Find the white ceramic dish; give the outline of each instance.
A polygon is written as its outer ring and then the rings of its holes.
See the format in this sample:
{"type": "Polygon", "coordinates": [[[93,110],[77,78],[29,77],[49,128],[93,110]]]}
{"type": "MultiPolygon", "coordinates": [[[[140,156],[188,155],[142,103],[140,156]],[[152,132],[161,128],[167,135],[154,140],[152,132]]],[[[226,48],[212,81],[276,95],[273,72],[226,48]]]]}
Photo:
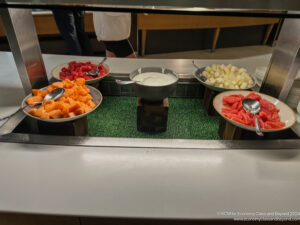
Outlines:
{"type": "MultiPolygon", "coordinates": [[[[61,64],[57,66],[52,69],[51,74],[54,78],[60,81],[61,81],[59,74],[61,72],[62,68],[66,67],[67,69],[69,61],[68,63],[61,64]]],[[[85,84],[91,84],[95,83],[99,81],[105,77],[109,75],[110,71],[110,69],[108,65],[104,63],[103,62],[104,67],[108,70],[108,73],[101,77],[85,81],[85,84]]],[[[86,60],[75,61],[77,62],[86,62],[90,61],[93,64],[98,65],[100,61],[86,60]]]]}
{"type": "MultiPolygon", "coordinates": [[[[296,116],[293,110],[286,104],[275,98],[261,93],[256,93],[258,94],[264,99],[265,99],[272,103],[276,106],[276,108],[280,110],[279,113],[280,120],[285,123],[285,127],[281,129],[262,129],[263,132],[272,132],[279,131],[287,129],[291,127],[295,124],[296,120],[296,116]]],[[[234,121],[226,117],[222,114],[223,102],[223,97],[235,94],[235,95],[239,95],[240,94],[245,96],[252,92],[250,91],[242,91],[236,90],[238,91],[229,91],[223,92],[214,97],[213,104],[213,105],[216,111],[225,119],[231,123],[241,128],[246,129],[251,131],[255,131],[254,127],[247,126],[243,124],[234,121]]]]}
{"type": "Polygon", "coordinates": [[[256,78],[252,76],[249,73],[249,75],[251,78],[253,82],[253,85],[250,87],[246,89],[233,89],[217,87],[212,85],[210,85],[205,82],[203,82],[200,78],[200,74],[201,76],[205,69],[205,67],[203,67],[201,68],[196,70],[196,72],[194,74],[195,78],[202,84],[209,89],[215,91],[220,92],[232,90],[249,90],[254,88],[257,83],[256,78]]]}
{"type": "MultiPolygon", "coordinates": [[[[42,119],[38,117],[36,117],[28,113],[29,110],[33,108],[31,107],[29,107],[26,102],[26,100],[30,97],[32,97],[32,94],[30,94],[23,99],[21,106],[22,108],[25,107],[23,110],[24,113],[28,116],[35,119],[46,122],[57,123],[67,122],[76,120],[88,115],[90,113],[94,111],[101,103],[103,98],[101,92],[97,89],[93,87],[86,85],[90,90],[90,94],[92,98],[92,100],[95,104],[95,106],[92,110],[88,112],[77,116],[65,118],[55,119],[42,119]]],[[[47,87],[45,87],[40,90],[44,90],[48,88],[47,87]]],[[[36,106],[37,109],[40,106],[36,106]]]]}

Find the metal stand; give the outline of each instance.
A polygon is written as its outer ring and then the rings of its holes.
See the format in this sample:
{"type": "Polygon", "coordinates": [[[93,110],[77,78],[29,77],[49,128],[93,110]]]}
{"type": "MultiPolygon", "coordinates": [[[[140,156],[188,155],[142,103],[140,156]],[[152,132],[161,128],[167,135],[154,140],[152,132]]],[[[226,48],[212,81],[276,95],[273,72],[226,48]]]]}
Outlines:
{"type": "Polygon", "coordinates": [[[300,68],[300,55],[299,51],[300,45],[300,19],[285,19],[283,24],[270,62],[268,71],[260,91],[278,98],[284,102],[293,84],[295,78],[300,68]]]}
{"type": "Polygon", "coordinates": [[[25,93],[26,94],[31,93],[32,88],[40,88],[48,85],[48,81],[46,72],[44,64],[42,57],[38,39],[32,15],[31,9],[23,9],[1,8],[0,13],[5,29],[9,44],[14,57],[17,68],[25,93]]]}

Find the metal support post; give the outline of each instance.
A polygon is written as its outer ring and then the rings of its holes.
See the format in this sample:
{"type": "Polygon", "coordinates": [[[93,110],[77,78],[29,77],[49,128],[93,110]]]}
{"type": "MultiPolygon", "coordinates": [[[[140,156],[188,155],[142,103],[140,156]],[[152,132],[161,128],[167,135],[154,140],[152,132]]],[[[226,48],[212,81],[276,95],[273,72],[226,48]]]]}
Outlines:
{"type": "Polygon", "coordinates": [[[9,44],[14,58],[21,81],[24,89],[25,94],[29,94],[33,88],[40,88],[48,85],[48,81],[46,72],[41,52],[33,19],[31,9],[23,9],[1,8],[0,13],[5,29],[9,44]]]}
{"type": "Polygon", "coordinates": [[[300,55],[299,51],[300,45],[300,19],[286,19],[284,21],[270,62],[269,67],[260,91],[278,98],[283,101],[285,101],[293,84],[293,83],[300,68],[300,55]]]}

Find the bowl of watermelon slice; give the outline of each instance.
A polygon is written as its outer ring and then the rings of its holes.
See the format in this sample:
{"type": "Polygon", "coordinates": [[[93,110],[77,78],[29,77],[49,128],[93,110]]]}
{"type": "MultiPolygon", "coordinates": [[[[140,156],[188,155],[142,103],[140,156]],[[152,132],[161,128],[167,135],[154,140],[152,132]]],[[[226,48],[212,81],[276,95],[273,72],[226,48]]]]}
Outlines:
{"type": "Polygon", "coordinates": [[[95,83],[99,81],[108,75],[109,75],[110,69],[108,65],[104,63],[102,64],[98,67],[100,72],[97,76],[88,76],[86,73],[90,71],[96,70],[98,64],[101,60],[97,61],[85,60],[82,60],[78,61],[73,61],[61,64],[52,69],[51,74],[55,79],[60,80],[68,79],[72,81],[77,79],[78,78],[82,78],[86,79],[85,84],[91,84],[95,83]]]}
{"type": "Polygon", "coordinates": [[[227,91],[221,93],[216,96],[213,101],[213,105],[216,111],[225,119],[231,123],[241,128],[253,131],[255,131],[255,123],[254,116],[249,112],[244,110],[242,106],[242,100],[245,98],[250,98],[259,101],[261,109],[257,116],[262,132],[272,132],[279,131],[287,129],[291,127],[295,124],[296,120],[296,116],[293,110],[287,105],[281,101],[273,97],[260,93],[248,91],[227,91]]]}

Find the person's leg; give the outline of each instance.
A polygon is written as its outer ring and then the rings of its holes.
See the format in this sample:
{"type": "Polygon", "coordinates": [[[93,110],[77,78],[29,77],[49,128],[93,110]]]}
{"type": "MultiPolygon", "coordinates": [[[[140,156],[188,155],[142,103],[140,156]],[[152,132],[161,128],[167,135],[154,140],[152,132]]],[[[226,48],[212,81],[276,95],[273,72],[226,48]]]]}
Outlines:
{"type": "Polygon", "coordinates": [[[74,11],[75,24],[78,38],[82,51],[82,55],[89,56],[89,55],[93,55],[92,47],[91,46],[90,41],[86,32],[85,33],[84,20],[84,11],[74,11]]]}
{"type": "Polygon", "coordinates": [[[56,10],[51,10],[53,11],[53,15],[56,22],[58,28],[67,46],[69,53],[73,55],[81,55],[82,53],[79,41],[78,41],[73,12],[70,10],[54,9],[56,10]]]}
{"type": "Polygon", "coordinates": [[[136,58],[136,55],[134,51],[133,53],[125,57],[128,58],[136,58]]]}
{"type": "Polygon", "coordinates": [[[104,51],[106,52],[106,57],[117,57],[114,53],[108,50],[104,51]]]}
{"type": "Polygon", "coordinates": [[[111,55],[111,57],[121,57],[132,58],[136,58],[136,56],[132,46],[128,39],[124,39],[126,40],[116,41],[103,41],[104,45],[105,43],[106,52],[107,56],[111,55]]]}

